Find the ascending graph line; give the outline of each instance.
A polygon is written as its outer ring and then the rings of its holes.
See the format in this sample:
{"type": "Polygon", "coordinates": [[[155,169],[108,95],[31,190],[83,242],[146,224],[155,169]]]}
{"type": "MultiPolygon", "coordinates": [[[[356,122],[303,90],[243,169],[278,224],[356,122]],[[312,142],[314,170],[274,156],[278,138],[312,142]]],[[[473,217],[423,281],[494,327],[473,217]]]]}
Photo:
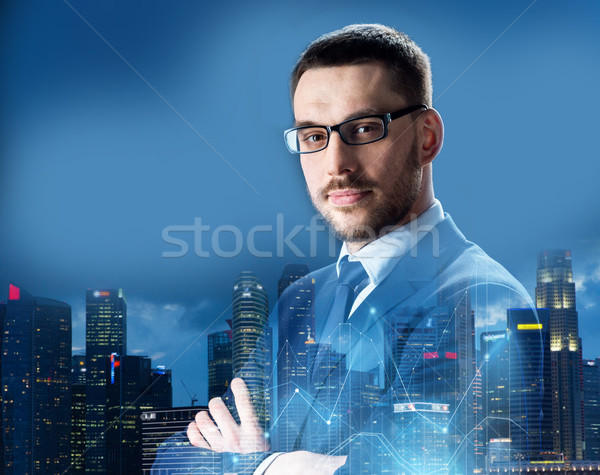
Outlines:
{"type": "Polygon", "coordinates": [[[346,384],[350,371],[345,371],[346,375],[342,384],[339,390],[337,399],[331,411],[332,417],[335,412],[338,403],[342,394],[342,392],[346,384]]]}
{"type": "MultiPolygon", "coordinates": [[[[442,348],[450,330],[456,326],[458,334],[453,337],[452,342],[467,330],[472,340],[472,333],[477,327],[473,315],[473,309],[477,316],[488,315],[480,312],[480,306],[485,302],[489,308],[490,298],[489,284],[493,284],[500,289],[505,289],[519,293],[519,290],[500,282],[490,282],[488,274],[480,270],[476,264],[471,272],[470,277],[466,279],[460,289],[453,292],[450,286],[450,295],[445,301],[454,303],[446,307],[433,305],[432,309],[438,308],[444,311],[442,325],[439,329],[436,338],[421,347],[407,344],[403,348],[403,352],[411,358],[400,365],[396,358],[389,358],[384,361],[380,347],[370,335],[371,330],[376,323],[383,326],[386,335],[390,336],[390,329],[399,334],[398,329],[380,315],[374,307],[367,302],[375,319],[369,328],[362,331],[352,323],[338,324],[325,339],[328,344],[317,350],[317,356],[323,356],[306,362],[309,370],[313,370],[319,361],[328,363],[330,367],[338,368],[341,363],[350,352],[354,352],[353,360],[362,361],[363,350],[368,347],[373,349],[373,356],[377,356],[377,365],[390,363],[396,376],[395,381],[399,389],[404,392],[409,401],[412,397],[409,390],[414,383],[414,372],[418,369],[419,361],[412,358],[421,358],[423,349],[427,346],[438,351],[442,348]],[[326,361],[328,348],[334,349],[339,361],[326,361]],[[342,343],[349,348],[346,352],[340,351],[338,355],[336,342],[342,343]],[[404,373],[411,370],[410,378],[404,373]],[[472,308],[470,297],[475,308],[472,308]],[[358,344],[354,338],[358,337],[358,344]],[[485,290],[483,294],[479,289],[485,290]]],[[[477,446],[477,438],[470,440],[474,431],[481,430],[482,424],[495,418],[488,416],[467,431],[462,422],[458,423],[458,415],[463,413],[464,409],[472,396],[476,394],[476,389],[484,363],[480,362],[479,366],[475,365],[476,358],[471,353],[470,345],[466,355],[462,354],[462,360],[467,375],[473,374],[470,381],[464,377],[464,371],[460,376],[460,385],[454,384],[447,378],[441,378],[447,387],[446,391],[450,390],[454,392],[453,398],[459,397],[460,399],[453,409],[446,428],[422,411],[415,411],[416,419],[400,430],[403,435],[421,419],[435,430],[453,427],[452,431],[459,437],[451,446],[455,449],[451,451],[449,464],[457,458],[466,445],[477,446]]],[[[337,396],[331,387],[320,389],[326,391],[325,395],[327,400],[325,405],[316,396],[307,398],[304,394],[299,394],[300,398],[316,413],[315,417],[324,422],[330,421],[338,409],[343,406],[343,392],[350,384],[350,368],[343,379],[340,377],[336,387],[337,396]],[[334,402],[333,408],[329,403],[334,402]],[[309,402],[313,397],[313,403],[309,402]]],[[[354,432],[351,438],[343,442],[341,446],[346,446],[349,440],[353,440],[366,433],[356,431],[341,417],[339,421],[340,427],[349,426],[354,432]]],[[[443,372],[429,361],[425,361],[433,376],[443,376],[443,372]]],[[[300,364],[299,358],[287,341],[285,351],[292,350],[286,356],[300,364]]],[[[383,355],[387,353],[390,341],[387,336],[382,342],[385,348],[383,355]]],[[[281,416],[289,409],[290,399],[277,418],[279,424],[281,416]]],[[[380,381],[378,385],[380,390],[388,384],[380,381]]],[[[517,422],[507,419],[518,426],[520,430],[525,430],[517,422]]],[[[391,373],[386,367],[385,374],[388,379],[391,373]]],[[[372,444],[372,440],[366,438],[364,442],[372,444]]],[[[278,358],[282,358],[283,352],[280,352],[278,358]]],[[[416,320],[420,315],[415,315],[416,320]]],[[[510,297],[512,302],[512,293],[510,297]]]]}

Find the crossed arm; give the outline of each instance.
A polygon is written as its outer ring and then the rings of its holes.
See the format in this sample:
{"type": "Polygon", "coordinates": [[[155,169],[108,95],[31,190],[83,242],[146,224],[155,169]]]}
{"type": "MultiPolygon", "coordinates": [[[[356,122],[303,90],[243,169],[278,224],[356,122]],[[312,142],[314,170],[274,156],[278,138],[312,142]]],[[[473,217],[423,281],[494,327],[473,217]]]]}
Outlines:
{"type": "MultiPolygon", "coordinates": [[[[221,398],[214,398],[208,404],[210,415],[205,411],[198,412],[194,421],[189,424],[187,431],[188,438],[192,445],[217,452],[232,452],[244,454],[269,451],[270,447],[256,416],[247,386],[241,378],[234,378],[231,383],[231,389],[235,397],[236,406],[241,424],[237,424],[227,407],[221,398]]],[[[276,458],[266,471],[267,475],[283,473],[287,475],[302,474],[333,474],[339,467],[343,466],[346,460],[346,456],[328,456],[305,451],[298,451],[283,454],[276,458]]]]}

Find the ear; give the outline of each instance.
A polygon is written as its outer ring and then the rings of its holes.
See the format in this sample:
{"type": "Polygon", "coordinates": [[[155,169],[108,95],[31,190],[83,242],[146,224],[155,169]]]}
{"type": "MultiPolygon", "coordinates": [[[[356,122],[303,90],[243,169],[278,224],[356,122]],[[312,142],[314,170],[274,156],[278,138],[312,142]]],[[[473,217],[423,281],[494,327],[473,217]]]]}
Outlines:
{"type": "Polygon", "coordinates": [[[421,167],[431,163],[442,149],[444,134],[444,127],[442,119],[439,113],[435,109],[431,108],[423,112],[419,118],[419,126],[420,141],[419,145],[420,159],[421,167]]]}

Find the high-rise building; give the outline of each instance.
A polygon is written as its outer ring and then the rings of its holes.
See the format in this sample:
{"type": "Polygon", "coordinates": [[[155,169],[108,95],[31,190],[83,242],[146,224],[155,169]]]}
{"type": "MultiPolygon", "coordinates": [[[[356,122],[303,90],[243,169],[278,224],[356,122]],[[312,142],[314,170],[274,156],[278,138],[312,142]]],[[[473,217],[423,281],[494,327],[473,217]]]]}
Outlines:
{"type": "Polygon", "coordinates": [[[511,461],[511,444],[512,440],[509,438],[501,438],[495,439],[493,438],[488,441],[487,458],[487,468],[489,473],[494,466],[494,465],[501,464],[509,464],[511,461]]]}
{"type": "Polygon", "coordinates": [[[273,391],[275,379],[274,377],[273,360],[273,330],[271,326],[267,325],[265,328],[265,359],[264,382],[265,406],[267,426],[269,426],[273,416],[272,412],[273,410],[273,391]]]}
{"type": "Polygon", "coordinates": [[[447,429],[451,414],[450,405],[438,403],[415,402],[394,404],[394,422],[405,429],[397,434],[394,442],[407,473],[446,473],[448,458],[447,429]]]}
{"type": "Polygon", "coordinates": [[[586,460],[600,461],[600,357],[593,360],[583,360],[584,406],[584,421],[585,433],[586,455],[586,460]]]}
{"type": "Polygon", "coordinates": [[[162,465],[151,472],[152,467],[155,461],[157,451],[163,441],[177,433],[184,433],[190,421],[194,419],[197,412],[207,410],[207,406],[193,406],[191,407],[158,408],[142,411],[141,417],[142,427],[142,438],[143,452],[142,467],[144,475],[152,473],[180,473],[213,474],[222,473],[221,454],[208,451],[200,451],[190,445],[186,437],[181,437],[180,444],[181,450],[177,451],[173,457],[163,458],[162,465]]]}
{"type": "Polygon", "coordinates": [[[71,383],[71,307],[63,302],[33,296],[24,290],[11,284],[9,288],[9,298],[3,311],[4,325],[2,333],[1,389],[2,399],[2,417],[4,453],[3,467],[6,474],[61,473],[68,469],[70,461],[71,383]]]}
{"type": "Polygon", "coordinates": [[[307,360],[308,345],[314,342],[315,333],[314,296],[314,280],[306,278],[300,279],[309,273],[308,266],[300,264],[289,264],[284,268],[278,284],[278,353],[276,359],[277,381],[277,412],[278,416],[277,439],[280,445],[279,450],[288,451],[293,449],[297,432],[297,420],[304,404],[297,395],[296,390],[308,391],[307,360]]]}
{"type": "Polygon", "coordinates": [[[507,309],[509,346],[510,426],[511,446],[516,458],[526,461],[543,459],[542,454],[553,453],[553,434],[550,352],[550,330],[548,309],[524,309],[507,309]]]}
{"type": "Polygon", "coordinates": [[[111,354],[126,355],[127,325],[127,309],[125,297],[122,289],[88,289],[86,293],[86,442],[85,464],[86,473],[104,474],[107,469],[107,451],[105,433],[107,426],[107,412],[106,405],[109,376],[107,372],[110,367],[110,360],[111,354]]]}
{"type": "Polygon", "coordinates": [[[159,408],[169,409],[172,405],[171,371],[160,367],[151,369],[151,359],[143,356],[119,355],[113,354],[109,359],[107,389],[107,429],[105,434],[107,450],[107,473],[131,474],[142,473],[142,423],[141,416],[142,412],[159,408]]]}
{"type": "MultiPolygon", "coordinates": [[[[422,424],[417,415],[406,412],[408,406],[399,406],[391,411],[392,429],[391,433],[395,448],[401,446],[403,456],[408,462],[404,466],[409,472],[412,465],[416,471],[437,465],[438,461],[424,459],[423,447],[432,440],[427,438],[436,430],[436,437],[444,439],[444,450],[437,451],[436,457],[446,457],[444,463],[448,464],[450,455],[459,456],[461,466],[465,463],[464,449],[459,450],[464,444],[466,417],[473,418],[461,405],[463,401],[458,389],[461,366],[466,363],[467,355],[474,352],[463,351],[463,361],[459,361],[459,348],[471,342],[471,338],[466,334],[460,340],[458,336],[464,327],[473,327],[469,323],[470,309],[461,302],[456,305],[457,309],[455,314],[454,305],[422,308],[404,307],[389,318],[386,348],[388,352],[386,356],[388,368],[385,374],[392,375],[397,374],[402,383],[392,388],[392,402],[402,404],[422,404],[424,408],[433,403],[448,407],[455,407],[455,415],[444,425],[434,424],[437,429],[422,424]]],[[[473,391],[468,391],[464,398],[473,401],[473,391]]],[[[475,373],[469,370],[467,374],[473,379],[475,373]]],[[[475,449],[471,439],[469,450],[475,449]]],[[[474,410],[472,402],[468,409],[474,410]]],[[[436,411],[436,418],[442,414],[436,411]]],[[[392,382],[386,381],[387,386],[392,382]]]]}
{"type": "Polygon", "coordinates": [[[485,332],[481,333],[480,338],[482,392],[483,412],[485,418],[481,423],[483,431],[483,440],[488,448],[491,440],[508,439],[510,432],[510,406],[509,355],[508,332],[505,330],[485,332]]]}
{"type": "Polygon", "coordinates": [[[439,365],[438,377],[429,370],[428,381],[437,383],[451,381],[455,383],[429,389],[436,397],[425,397],[424,402],[441,402],[455,408],[447,440],[455,469],[470,473],[481,467],[484,461],[480,458],[481,446],[478,421],[480,416],[476,400],[478,384],[472,384],[477,379],[476,364],[475,317],[469,283],[465,281],[456,281],[451,284],[439,282],[443,289],[438,295],[438,308],[446,307],[446,312],[439,312],[437,319],[439,332],[439,358],[433,358],[428,362],[433,363],[432,368],[439,365]]]}
{"type": "Polygon", "coordinates": [[[306,439],[308,449],[318,453],[325,453],[333,451],[340,440],[347,440],[350,435],[350,428],[348,424],[349,405],[348,388],[344,383],[347,369],[346,355],[338,352],[329,344],[310,344],[308,348],[308,364],[311,369],[311,379],[309,383],[310,404],[311,408],[309,425],[310,431],[302,434],[306,439]]]}
{"type": "Polygon", "coordinates": [[[313,302],[314,298],[314,279],[300,279],[310,271],[306,265],[296,264],[290,264],[284,268],[278,284],[278,344],[279,348],[277,358],[278,384],[278,400],[285,404],[294,393],[296,388],[307,389],[308,385],[307,376],[307,341],[314,340],[315,324],[315,319],[313,302]],[[286,292],[289,286],[294,283],[293,287],[286,292]]]}
{"type": "Polygon", "coordinates": [[[232,331],[228,330],[207,334],[208,344],[208,400],[217,397],[222,397],[229,388],[230,383],[233,376],[232,359],[232,331]]]}
{"type": "Polygon", "coordinates": [[[85,472],[85,455],[86,441],[85,437],[86,415],[86,369],[85,365],[86,359],[86,355],[75,355],[72,357],[71,378],[72,385],[71,388],[71,466],[68,473],[81,474],[85,472]]]}
{"type": "MultiPolygon", "coordinates": [[[[1,364],[3,352],[2,350],[3,340],[4,325],[6,310],[6,302],[0,302],[0,385],[2,380],[2,364],[1,364]]],[[[3,436],[4,431],[3,429],[2,406],[2,396],[1,385],[0,388],[0,447],[4,447],[3,436]]],[[[4,452],[3,449],[0,453],[0,467],[4,467],[4,452]]]]}
{"type": "Polygon", "coordinates": [[[141,473],[142,449],[141,414],[142,407],[149,409],[153,407],[152,401],[151,372],[151,359],[144,357],[112,354],[110,358],[107,370],[109,377],[109,383],[107,387],[107,427],[105,436],[107,451],[107,473],[124,474],[132,474],[141,473]]]}
{"type": "Polygon", "coordinates": [[[547,250],[541,252],[538,257],[536,285],[536,307],[541,308],[548,308],[550,312],[550,346],[552,362],[552,400],[554,449],[558,454],[563,454],[566,460],[581,460],[584,456],[583,400],[582,395],[580,339],[578,333],[578,315],[576,309],[575,284],[573,280],[571,250],[547,250]]]}
{"type": "Polygon", "coordinates": [[[269,309],[267,293],[258,277],[252,271],[242,271],[236,280],[233,289],[232,359],[233,375],[243,378],[246,383],[260,424],[264,427],[268,427],[270,410],[266,405],[265,390],[266,329],[269,309]]]}
{"type": "Polygon", "coordinates": [[[160,365],[155,368],[151,369],[151,386],[145,393],[142,398],[141,409],[144,410],[154,408],[168,408],[172,407],[172,373],[171,369],[167,369],[163,366],[160,365]]]}
{"type": "MultiPolygon", "coordinates": [[[[436,306],[404,307],[390,315],[388,324],[386,355],[387,375],[395,375],[404,383],[391,389],[393,401],[399,403],[412,402],[444,404],[455,409],[445,436],[448,449],[446,453],[452,455],[452,460],[446,460],[456,471],[471,473],[483,462],[478,456],[482,449],[478,434],[480,425],[476,424],[480,413],[478,398],[481,383],[477,374],[474,315],[472,308],[470,292],[464,290],[469,286],[464,282],[454,282],[453,284],[439,285],[444,289],[438,295],[436,306]]],[[[402,433],[407,429],[401,426],[411,420],[406,418],[394,418],[393,433],[402,433]]],[[[419,447],[420,432],[410,432],[416,439],[409,447],[419,447]]],[[[390,385],[392,381],[386,381],[386,386],[390,385]]]]}

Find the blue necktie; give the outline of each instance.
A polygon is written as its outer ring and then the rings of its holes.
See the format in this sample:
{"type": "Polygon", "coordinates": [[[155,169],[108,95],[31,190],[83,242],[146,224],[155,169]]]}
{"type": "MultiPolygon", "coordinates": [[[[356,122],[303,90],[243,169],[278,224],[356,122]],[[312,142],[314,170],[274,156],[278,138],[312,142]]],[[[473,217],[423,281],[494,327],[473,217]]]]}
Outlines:
{"type": "Polygon", "coordinates": [[[348,317],[354,301],[360,290],[365,287],[361,285],[369,277],[360,261],[349,261],[346,255],[340,263],[340,269],[329,319],[335,322],[345,322],[348,317]]]}

